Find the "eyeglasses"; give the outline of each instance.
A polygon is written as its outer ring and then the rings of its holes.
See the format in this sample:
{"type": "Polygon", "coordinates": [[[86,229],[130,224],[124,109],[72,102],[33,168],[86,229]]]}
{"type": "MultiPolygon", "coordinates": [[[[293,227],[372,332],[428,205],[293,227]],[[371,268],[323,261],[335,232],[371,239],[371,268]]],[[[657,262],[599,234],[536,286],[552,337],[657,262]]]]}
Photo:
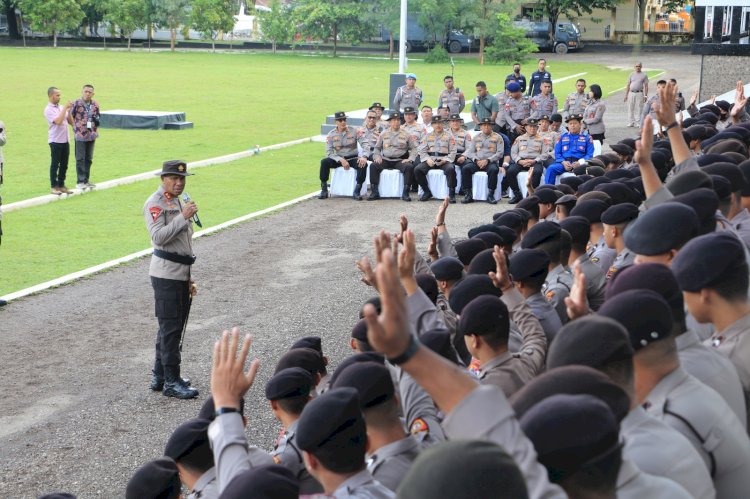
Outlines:
{"type": "Polygon", "coordinates": [[[367,116],[367,119],[375,119],[378,117],[374,116],[367,116]]]}

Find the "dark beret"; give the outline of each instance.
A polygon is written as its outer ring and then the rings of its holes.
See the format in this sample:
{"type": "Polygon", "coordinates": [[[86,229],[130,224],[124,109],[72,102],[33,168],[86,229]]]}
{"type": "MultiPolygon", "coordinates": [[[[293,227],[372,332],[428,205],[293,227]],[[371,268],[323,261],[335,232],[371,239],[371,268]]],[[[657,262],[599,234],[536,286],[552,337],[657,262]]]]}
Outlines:
{"type": "Polygon", "coordinates": [[[607,171],[604,175],[607,178],[614,180],[621,178],[633,178],[636,176],[635,172],[629,169],[625,168],[618,168],[616,169],[607,171]]]}
{"type": "Polygon", "coordinates": [[[692,117],[687,118],[683,119],[682,125],[685,129],[691,127],[697,123],[696,119],[692,117]]]}
{"type": "Polygon", "coordinates": [[[308,348],[296,348],[286,352],[278,361],[274,372],[276,373],[283,369],[291,367],[301,367],[312,374],[321,373],[325,372],[325,366],[323,358],[321,354],[315,350],[308,348]]]}
{"type": "Polygon", "coordinates": [[[580,185],[585,181],[579,177],[572,177],[568,176],[570,177],[564,177],[560,180],[560,184],[567,185],[571,187],[572,189],[577,190],[580,185]]]}
{"type": "Polygon", "coordinates": [[[475,256],[471,261],[467,273],[471,275],[486,275],[490,272],[496,270],[496,263],[493,256],[494,250],[489,248],[482,251],[475,256]]]}
{"type": "MultiPolygon", "coordinates": [[[[750,186],[750,160],[746,160],[739,164],[738,166],[747,180],[750,186]]],[[[742,190],[741,195],[744,197],[750,196],[750,187],[742,190]]]]}
{"type": "Polygon", "coordinates": [[[468,237],[471,238],[482,232],[492,232],[497,233],[497,226],[493,224],[484,224],[473,228],[468,231],[468,237]]]}
{"type": "MultiPolygon", "coordinates": [[[[491,232],[481,232],[471,237],[473,237],[484,241],[488,249],[492,249],[495,245],[502,246],[508,244],[512,244],[513,240],[509,241],[505,241],[500,235],[495,232],[491,232]]],[[[499,229],[498,225],[493,227],[499,229]]]]}
{"type": "Polygon", "coordinates": [[[177,499],[181,493],[181,483],[176,463],[171,458],[165,457],[161,457],[145,464],[136,471],[127,483],[125,494],[126,499],[177,499]]]}
{"type": "Polygon", "coordinates": [[[360,407],[360,402],[357,390],[350,387],[331,388],[324,394],[311,400],[304,408],[298,421],[296,441],[300,449],[316,455],[324,455],[339,462],[351,463],[361,460],[364,465],[364,459],[366,436],[365,424],[360,407]]]}
{"type": "Polygon", "coordinates": [[[713,184],[709,175],[709,174],[702,170],[689,170],[674,176],[666,184],[666,186],[673,195],[679,195],[698,188],[713,188],[713,184]]]}
{"type": "Polygon", "coordinates": [[[645,199],[645,190],[643,184],[642,178],[639,176],[628,180],[624,180],[624,183],[634,191],[638,195],[640,200],[645,199]]]}
{"type": "MultiPolygon", "coordinates": [[[[605,171],[604,167],[600,166],[597,164],[592,164],[595,160],[593,159],[589,161],[589,165],[586,169],[586,172],[596,178],[604,177],[605,171]]],[[[603,165],[603,160],[602,163],[603,165]]]]}
{"type": "Polygon", "coordinates": [[[561,193],[563,195],[575,195],[576,191],[575,189],[574,189],[569,185],[562,183],[555,185],[557,191],[561,193]]]}
{"type": "Polygon", "coordinates": [[[717,116],[717,119],[720,114],[720,109],[717,105],[713,104],[706,104],[699,109],[699,113],[702,115],[708,112],[717,116]]]}
{"type": "Polygon", "coordinates": [[[694,210],[699,221],[699,234],[704,234],[716,230],[716,214],[719,204],[719,200],[716,194],[712,189],[699,188],[672,198],[666,203],[680,203],[690,207],[694,210]]]}
{"type": "Polygon", "coordinates": [[[517,82],[513,81],[506,85],[506,89],[508,92],[513,93],[521,91],[521,86],[517,82]]]}
{"type": "Polygon", "coordinates": [[[279,371],[272,376],[267,383],[265,389],[265,395],[268,400],[279,400],[294,397],[309,395],[314,385],[314,379],[311,373],[300,367],[290,367],[279,371]]]}
{"type": "Polygon", "coordinates": [[[616,153],[621,155],[630,156],[634,155],[634,149],[629,146],[630,145],[619,143],[610,145],[610,148],[616,153]]]}
{"type": "Polygon", "coordinates": [[[298,339],[290,348],[290,350],[297,348],[309,348],[314,350],[318,352],[322,355],[322,341],[320,337],[316,336],[308,336],[298,339]]]}
{"type": "Polygon", "coordinates": [[[606,203],[607,207],[611,206],[613,204],[612,199],[608,194],[602,191],[592,191],[585,193],[578,195],[577,203],[585,201],[594,199],[602,201],[606,203]]]}
{"type": "Polygon", "coordinates": [[[535,224],[532,228],[528,230],[521,242],[521,246],[523,249],[534,248],[546,242],[557,240],[560,238],[561,226],[554,222],[544,222],[535,224]]]}
{"type": "Polygon", "coordinates": [[[450,331],[444,330],[433,330],[422,333],[419,338],[421,344],[422,344],[434,352],[439,354],[444,358],[456,364],[459,364],[457,353],[452,343],[450,331]]]}
{"type": "Polygon", "coordinates": [[[731,163],[727,157],[721,154],[715,153],[708,153],[697,157],[696,160],[699,166],[704,167],[716,163],[731,163]]]}
{"type": "Polygon", "coordinates": [[[379,296],[375,296],[370,298],[364,303],[360,309],[359,314],[360,319],[364,318],[364,309],[366,305],[370,304],[374,306],[378,315],[380,315],[382,308],[381,300],[379,296]]]}
{"type": "Polygon", "coordinates": [[[550,262],[550,259],[547,253],[538,249],[523,249],[511,256],[509,264],[509,272],[515,281],[524,281],[532,277],[538,277],[543,274],[546,276],[550,262]]]}
{"type": "Polygon", "coordinates": [[[592,395],[606,403],[610,408],[619,423],[630,412],[630,399],[627,393],[621,388],[607,375],[595,369],[580,365],[569,365],[550,370],[536,377],[511,396],[510,401],[518,419],[521,418],[532,407],[543,400],[557,394],[567,394],[571,395],[582,394],[592,395]]]}
{"type": "Polygon", "coordinates": [[[606,165],[602,158],[601,154],[600,156],[593,157],[587,160],[585,164],[586,167],[597,167],[591,172],[588,173],[593,176],[599,176],[603,175],[603,172],[606,165]]]}
{"type": "Polygon", "coordinates": [[[493,224],[500,227],[507,227],[512,229],[517,232],[525,223],[521,214],[516,209],[498,213],[493,216],[493,224]]]}
{"type": "Polygon", "coordinates": [[[349,366],[353,364],[367,362],[385,363],[385,356],[376,352],[361,352],[359,353],[353,354],[345,358],[338,366],[331,376],[329,381],[329,385],[333,384],[341,373],[349,366]]]}
{"type": "Polygon", "coordinates": [[[715,100],[715,105],[725,112],[729,112],[732,106],[730,103],[724,100],[717,100],[716,102],[715,100]]]}
{"type": "Polygon", "coordinates": [[[678,253],[672,264],[672,270],[682,290],[689,292],[697,292],[704,288],[709,288],[718,283],[731,278],[739,272],[747,273],[747,265],[745,260],[743,244],[736,235],[723,231],[710,233],[696,238],[687,243],[678,253]]]}
{"type": "Polygon", "coordinates": [[[464,264],[457,258],[448,256],[444,256],[435,261],[430,264],[430,268],[437,280],[441,280],[448,281],[457,280],[463,277],[464,273],[464,264]]]}
{"type": "Polygon", "coordinates": [[[476,275],[469,275],[457,282],[451,290],[449,297],[449,303],[450,307],[455,313],[460,315],[464,307],[475,298],[485,295],[500,297],[502,293],[499,289],[495,287],[492,281],[488,275],[476,275]]]}
{"type": "Polygon", "coordinates": [[[659,293],[667,302],[671,309],[674,321],[684,321],[684,302],[682,293],[675,277],[670,268],[665,265],[657,263],[642,263],[637,265],[628,265],[612,275],[607,284],[605,297],[608,299],[628,290],[647,289],[659,293]]]}
{"type": "Polygon", "coordinates": [[[709,138],[707,127],[700,125],[694,125],[684,129],[683,133],[687,135],[690,140],[699,140],[701,141],[709,138]]]}
{"type": "Polygon", "coordinates": [[[569,214],[572,216],[582,216],[587,219],[588,219],[591,224],[601,222],[601,215],[609,208],[608,204],[600,200],[592,199],[590,200],[579,201],[569,214]]]}
{"type": "Polygon", "coordinates": [[[553,189],[537,189],[534,194],[539,200],[539,204],[550,204],[554,203],[557,199],[557,195],[555,193],[553,189]]]}
{"type": "Polygon", "coordinates": [[[398,488],[397,498],[420,498],[441,499],[498,497],[500,490],[504,499],[528,499],[525,479],[513,458],[506,453],[500,445],[484,440],[456,440],[442,442],[429,448],[420,454],[410,467],[398,488]]]}
{"type": "Polygon", "coordinates": [[[299,495],[299,481],[289,469],[282,465],[276,464],[248,469],[234,476],[221,493],[221,499],[244,499],[250,497],[254,499],[297,499],[299,495]]]}
{"type": "Polygon", "coordinates": [[[540,201],[539,198],[534,195],[532,195],[525,198],[519,202],[516,206],[516,208],[526,209],[528,208],[533,209],[538,206],[540,201]]]}
{"type": "Polygon", "coordinates": [[[666,253],[673,249],[679,249],[688,241],[697,234],[699,227],[699,221],[695,211],[690,207],[680,203],[670,202],[661,204],[649,209],[640,215],[635,222],[628,227],[624,234],[625,245],[636,254],[648,256],[659,255],[666,253]]]}
{"type": "Polygon", "coordinates": [[[749,157],[740,153],[736,152],[729,151],[721,154],[726,157],[732,164],[738,165],[749,157]]]}
{"type": "Polygon", "coordinates": [[[523,227],[527,227],[526,226],[528,222],[531,218],[531,213],[528,209],[520,208],[516,206],[513,210],[514,212],[518,213],[521,218],[523,223],[523,227]]]}
{"type": "Polygon", "coordinates": [[[608,225],[617,225],[631,222],[637,218],[639,214],[639,210],[637,206],[631,203],[622,203],[609,207],[601,216],[601,222],[608,225]]]}
{"type": "Polygon", "coordinates": [[[669,158],[666,154],[662,154],[659,150],[654,150],[651,155],[651,159],[654,166],[657,170],[664,170],[668,168],[669,158]]]}
{"type": "Polygon", "coordinates": [[[369,362],[350,364],[340,373],[335,382],[331,384],[331,388],[348,387],[355,389],[358,394],[362,410],[375,406],[393,399],[395,391],[392,377],[388,368],[383,363],[369,362]]]}
{"type": "Polygon", "coordinates": [[[618,446],[619,434],[619,426],[610,408],[601,400],[591,395],[581,394],[576,395],[556,394],[540,402],[527,411],[520,421],[522,430],[534,445],[538,460],[547,470],[554,482],[562,481],[574,474],[586,465],[614,452],[621,452],[618,446]]]}
{"type": "Polygon", "coordinates": [[[750,139],[750,128],[747,128],[741,124],[734,124],[724,129],[724,132],[735,133],[741,136],[743,141],[747,143],[750,139]]]}
{"type": "Polygon", "coordinates": [[[517,232],[513,229],[509,227],[505,226],[498,226],[499,231],[498,233],[502,239],[505,245],[512,245],[515,241],[517,237],[517,232]]]}
{"type": "MultiPolygon", "coordinates": [[[[583,175],[578,175],[578,177],[581,181],[581,184],[585,182],[594,178],[592,175],[586,174],[581,174],[583,175]]],[[[574,178],[572,177],[565,177],[568,178],[574,178]]]]}
{"type": "Polygon", "coordinates": [[[561,228],[569,233],[573,244],[584,245],[589,241],[591,226],[589,222],[585,217],[579,216],[568,216],[560,222],[561,228]]]}
{"type": "Polygon", "coordinates": [[[632,150],[636,151],[636,140],[632,138],[625,138],[621,140],[617,143],[628,145],[632,150]]]}
{"type": "Polygon", "coordinates": [[[583,194],[592,191],[599,185],[612,182],[612,180],[606,177],[602,176],[598,176],[586,181],[579,186],[576,193],[583,194]]]}
{"type": "Polygon", "coordinates": [[[713,185],[713,189],[719,201],[726,200],[730,198],[733,192],[732,185],[729,180],[725,177],[715,174],[710,175],[713,185]]]}
{"type": "Polygon", "coordinates": [[[432,274],[424,273],[420,273],[415,276],[416,283],[419,287],[432,302],[432,303],[436,303],[439,293],[437,282],[435,278],[432,274]]]}
{"type": "Polygon", "coordinates": [[[208,430],[211,420],[205,419],[192,419],[183,423],[174,430],[167,442],[164,451],[164,455],[178,462],[185,456],[196,450],[203,449],[211,453],[208,436],[208,430]]]}
{"type": "MultiPolygon", "coordinates": [[[[576,164],[571,171],[575,176],[580,176],[587,173],[588,166],[585,163],[584,165],[576,164]]],[[[599,161],[592,158],[590,161],[599,161]]],[[[594,164],[591,165],[593,166],[598,166],[598,163],[594,164]]],[[[589,175],[593,177],[593,174],[589,175]]]]}
{"type": "Polygon", "coordinates": [[[557,205],[566,205],[572,208],[576,203],[577,199],[574,195],[566,194],[558,199],[555,203],[557,205]]]}
{"type": "Polygon", "coordinates": [[[499,331],[508,333],[510,320],[508,308],[498,297],[486,295],[477,297],[466,305],[462,311],[458,326],[458,330],[465,335],[478,335],[493,334],[499,331]]]}
{"type": "Polygon", "coordinates": [[[629,361],[633,355],[633,351],[627,331],[620,323],[612,319],[598,315],[590,315],[568,323],[561,328],[549,348],[547,359],[547,369],[568,365],[583,365],[598,369],[615,362],[629,361]]]}
{"type": "Polygon", "coordinates": [[[359,341],[363,342],[368,343],[367,331],[368,331],[367,321],[364,319],[360,319],[353,327],[351,333],[351,337],[359,341]]]}
{"type": "Polygon", "coordinates": [[[733,192],[744,190],[748,189],[748,183],[738,165],[730,163],[713,163],[713,164],[703,167],[702,170],[709,175],[719,175],[726,178],[730,182],[733,192]]]}
{"type": "Polygon", "coordinates": [[[657,292],[647,289],[633,289],[618,294],[606,300],[604,304],[597,311],[599,315],[613,319],[622,324],[628,332],[633,350],[637,351],[647,346],[651,343],[670,337],[672,333],[673,323],[672,310],[664,298],[657,292]]]}
{"type": "Polygon", "coordinates": [[[551,122],[556,123],[562,123],[562,121],[563,119],[561,114],[557,113],[553,113],[550,117],[551,122]]]}
{"type": "Polygon", "coordinates": [[[634,199],[633,191],[625,184],[618,182],[611,182],[599,185],[595,188],[594,192],[603,192],[611,198],[613,205],[632,202],[634,199]]]}
{"type": "Polygon", "coordinates": [[[456,242],[454,246],[459,260],[466,266],[468,266],[472,259],[479,253],[487,248],[486,243],[480,239],[471,238],[456,242]]]}
{"type": "MultiPolygon", "coordinates": [[[[197,417],[199,419],[205,419],[213,421],[215,418],[215,407],[213,397],[209,396],[204,402],[199,411],[197,417]]],[[[240,398],[240,414],[244,416],[244,410],[245,402],[244,398],[240,398]]]]}
{"type": "Polygon", "coordinates": [[[711,112],[704,112],[695,117],[699,123],[706,123],[712,126],[714,126],[718,123],[719,119],[718,115],[711,112]]]}

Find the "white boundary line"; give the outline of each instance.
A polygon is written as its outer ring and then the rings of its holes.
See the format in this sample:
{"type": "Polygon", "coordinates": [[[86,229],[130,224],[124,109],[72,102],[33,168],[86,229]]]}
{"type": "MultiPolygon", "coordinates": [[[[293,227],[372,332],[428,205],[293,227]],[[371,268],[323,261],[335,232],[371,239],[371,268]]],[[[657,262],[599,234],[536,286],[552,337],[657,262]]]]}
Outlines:
{"type": "MultiPolygon", "coordinates": [[[[0,298],[9,302],[36,293],[74,281],[79,279],[152,254],[153,249],[149,248],[91,267],[27,288],[5,295],[0,298]]],[[[263,209],[199,231],[193,234],[193,239],[209,235],[224,229],[293,205],[314,197],[318,195],[319,191],[315,192],[263,209]]]]}
{"type": "Polygon", "coordinates": [[[587,74],[587,72],[584,72],[580,73],[571,75],[561,78],[552,80],[552,84],[557,83],[565,81],[574,78],[582,76],[587,74]]]}

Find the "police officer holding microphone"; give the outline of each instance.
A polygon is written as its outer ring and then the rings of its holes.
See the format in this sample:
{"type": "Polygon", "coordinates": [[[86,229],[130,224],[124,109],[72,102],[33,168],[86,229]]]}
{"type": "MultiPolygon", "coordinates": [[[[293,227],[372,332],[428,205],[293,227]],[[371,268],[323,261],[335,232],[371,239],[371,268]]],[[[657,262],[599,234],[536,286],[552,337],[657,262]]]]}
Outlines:
{"type": "Polygon", "coordinates": [[[155,358],[150,389],[156,391],[162,391],[163,395],[183,399],[190,399],[198,396],[198,390],[190,387],[190,381],[180,377],[181,338],[189,311],[191,299],[197,290],[191,278],[191,266],[195,260],[192,248],[193,221],[199,224],[196,204],[184,193],[186,177],[193,174],[187,172],[187,164],[180,160],[165,161],[160,174],[162,185],[145,203],[143,212],[154,249],[149,271],[155,299],[155,312],[159,326],[155,348],[155,358]]]}

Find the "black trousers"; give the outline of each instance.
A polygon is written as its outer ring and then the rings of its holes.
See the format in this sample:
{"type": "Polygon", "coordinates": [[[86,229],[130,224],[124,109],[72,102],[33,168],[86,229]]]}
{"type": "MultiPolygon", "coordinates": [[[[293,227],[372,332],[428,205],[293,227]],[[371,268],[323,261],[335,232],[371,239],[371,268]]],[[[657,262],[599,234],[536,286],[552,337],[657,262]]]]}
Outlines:
{"type": "Polygon", "coordinates": [[[407,188],[411,185],[413,178],[415,165],[411,161],[404,163],[402,159],[389,159],[383,158],[381,165],[373,161],[370,166],[370,184],[377,185],[380,183],[380,175],[384,169],[396,169],[403,173],[404,181],[404,187],[407,188]]]}
{"type": "Polygon", "coordinates": [[[70,150],[69,143],[49,143],[51,155],[50,176],[50,183],[52,188],[57,187],[62,187],[65,183],[66,175],[68,164],[70,150]]]}
{"type": "Polygon", "coordinates": [[[605,134],[603,133],[599,134],[590,134],[591,139],[594,140],[599,140],[603,145],[605,138],[605,134]]]}
{"type": "MultiPolygon", "coordinates": [[[[327,182],[330,175],[330,170],[342,166],[341,163],[330,158],[325,158],[321,160],[320,167],[320,182],[327,182]]],[[[350,167],[355,169],[357,175],[356,180],[356,184],[363,184],[366,178],[367,172],[366,166],[361,168],[357,164],[358,157],[346,158],[349,163],[350,167]]]]}
{"type": "Polygon", "coordinates": [[[527,171],[531,170],[530,174],[532,179],[532,185],[535,189],[540,184],[543,168],[542,162],[537,162],[531,167],[524,167],[514,162],[507,169],[506,174],[502,182],[501,189],[505,190],[509,186],[516,197],[522,197],[520,188],[518,182],[518,174],[523,171],[527,171]]]}
{"type": "Polygon", "coordinates": [[[417,183],[425,190],[429,189],[427,179],[428,172],[432,169],[438,169],[442,170],[447,178],[447,181],[449,189],[455,189],[456,185],[456,177],[454,165],[453,163],[447,162],[440,166],[436,165],[431,168],[425,161],[417,165],[414,170],[414,173],[417,183]]]}
{"type": "Polygon", "coordinates": [[[158,320],[159,327],[155,345],[155,361],[163,366],[179,366],[181,359],[179,345],[184,324],[188,314],[189,292],[189,282],[155,277],[151,276],[151,282],[154,290],[155,304],[155,314],[158,320]]]}
{"type": "Polygon", "coordinates": [[[484,171],[488,174],[488,189],[493,191],[497,188],[497,184],[499,172],[499,162],[490,162],[484,169],[480,169],[477,164],[471,161],[467,161],[462,166],[462,187],[464,191],[472,189],[472,177],[475,172],[484,171]]]}
{"type": "Polygon", "coordinates": [[[95,141],[75,141],[75,154],[77,178],[77,183],[85,183],[89,181],[90,171],[93,158],[93,154],[95,141]]]}

